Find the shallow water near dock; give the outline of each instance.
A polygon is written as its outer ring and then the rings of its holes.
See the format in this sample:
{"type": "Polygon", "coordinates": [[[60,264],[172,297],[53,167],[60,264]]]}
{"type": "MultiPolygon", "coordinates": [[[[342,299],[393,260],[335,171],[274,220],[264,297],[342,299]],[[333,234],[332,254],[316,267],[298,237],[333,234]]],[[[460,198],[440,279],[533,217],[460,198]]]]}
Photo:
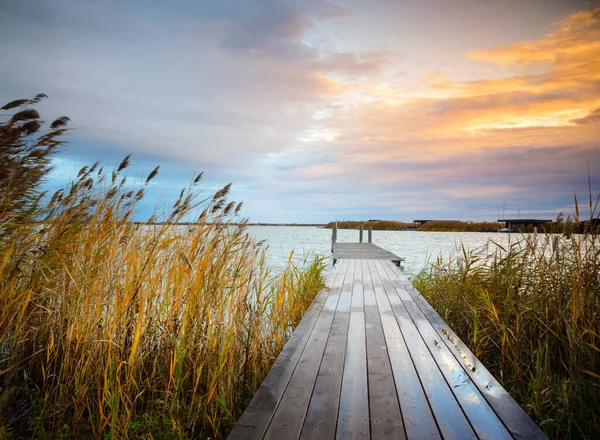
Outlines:
{"type": "MultiPolygon", "coordinates": [[[[510,242],[515,242],[523,238],[523,234],[464,232],[382,231],[373,231],[373,243],[405,259],[403,266],[406,274],[411,277],[427,266],[428,262],[435,262],[440,255],[446,261],[450,255],[462,254],[461,244],[468,250],[479,250],[485,253],[494,253],[498,247],[489,241],[493,241],[504,247],[510,242]]],[[[316,254],[324,256],[331,260],[331,230],[319,227],[299,226],[250,226],[247,231],[258,240],[266,240],[267,250],[267,264],[277,273],[284,269],[291,252],[294,251],[294,262],[300,262],[308,254],[316,254]]],[[[359,242],[359,230],[338,230],[338,242],[359,242]]],[[[363,240],[367,242],[367,231],[364,230],[363,240]]]]}

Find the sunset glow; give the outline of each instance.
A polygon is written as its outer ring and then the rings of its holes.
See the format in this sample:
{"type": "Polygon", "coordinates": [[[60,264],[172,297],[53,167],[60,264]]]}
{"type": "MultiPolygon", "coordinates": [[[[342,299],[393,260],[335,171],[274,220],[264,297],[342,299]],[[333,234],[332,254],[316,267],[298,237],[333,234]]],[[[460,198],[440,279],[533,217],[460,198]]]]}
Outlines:
{"type": "Polygon", "coordinates": [[[75,128],[56,174],[65,183],[80,165],[99,159],[113,165],[131,151],[138,176],[163,163],[155,190],[157,198],[186,184],[194,170],[203,170],[214,187],[232,181],[234,198],[244,200],[245,214],[256,222],[324,222],[336,219],[379,218],[405,220],[421,217],[493,220],[502,204],[510,212],[553,219],[559,212],[573,213],[573,192],[586,194],[589,168],[596,191],[600,186],[600,10],[598,2],[438,1],[417,2],[297,0],[135,2],[25,1],[12,3],[0,17],[1,52],[0,97],[5,102],[43,92],[51,97],[41,110],[48,121],[56,114],[69,114],[75,128]]]}

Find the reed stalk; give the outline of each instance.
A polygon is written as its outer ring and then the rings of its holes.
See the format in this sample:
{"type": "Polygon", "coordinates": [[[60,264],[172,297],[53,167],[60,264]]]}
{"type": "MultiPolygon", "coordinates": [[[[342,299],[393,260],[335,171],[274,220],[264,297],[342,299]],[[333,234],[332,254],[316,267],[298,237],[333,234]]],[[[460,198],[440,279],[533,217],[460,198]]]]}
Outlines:
{"type": "MultiPolygon", "coordinates": [[[[281,275],[273,277],[265,263],[265,248],[248,235],[245,221],[239,217],[240,205],[227,200],[230,184],[208,197],[201,188],[201,174],[181,194],[168,212],[155,214],[148,225],[133,224],[147,185],[159,171],[155,168],[144,184],[134,188],[124,174],[129,162],[128,156],[115,171],[106,171],[97,164],[82,169],[73,184],[45,199],[35,191],[50,163],[46,159],[31,185],[2,185],[0,221],[0,438],[95,438],[99,439],[154,438],[222,438],[230,431],[318,290],[323,287],[323,259],[315,258],[296,268],[291,262],[281,275]],[[177,224],[192,218],[192,224],[184,227],[177,224]]],[[[18,167],[29,162],[26,150],[18,167]]]]}
{"type": "Polygon", "coordinates": [[[413,283],[436,310],[511,394],[540,425],[550,438],[596,438],[600,428],[600,250],[597,233],[589,230],[584,234],[538,234],[520,235],[506,247],[490,243],[497,250],[489,254],[481,251],[463,251],[446,261],[439,260],[417,276],[413,283]]]}

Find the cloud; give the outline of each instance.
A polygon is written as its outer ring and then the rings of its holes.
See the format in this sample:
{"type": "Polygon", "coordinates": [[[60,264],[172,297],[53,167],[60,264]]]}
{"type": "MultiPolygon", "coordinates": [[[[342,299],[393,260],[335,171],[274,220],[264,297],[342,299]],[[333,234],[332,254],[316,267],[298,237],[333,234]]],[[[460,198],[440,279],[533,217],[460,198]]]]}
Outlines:
{"type": "Polygon", "coordinates": [[[241,53],[251,50],[267,55],[279,53],[282,47],[301,38],[307,30],[313,25],[307,14],[297,8],[294,8],[293,3],[268,0],[256,2],[247,17],[232,20],[232,24],[221,44],[226,49],[236,53],[241,53]]]}
{"type": "MultiPolygon", "coordinates": [[[[339,188],[341,207],[352,193],[357,205],[374,207],[385,199],[394,199],[399,207],[390,211],[412,210],[411,203],[421,207],[423,211],[454,212],[459,219],[464,213],[460,207],[486,207],[488,216],[503,200],[538,214],[565,210],[572,205],[573,190],[585,188],[588,165],[592,170],[592,181],[597,185],[600,166],[600,142],[597,122],[600,105],[600,48],[594,41],[599,20],[598,11],[592,11],[568,17],[557,25],[558,31],[536,41],[476,52],[478,60],[498,59],[513,70],[511,76],[482,80],[454,81],[439,73],[427,75],[422,82],[405,93],[406,85],[385,81],[356,81],[336,103],[331,105],[322,126],[315,125],[315,133],[306,140],[322,145],[323,151],[319,162],[302,164],[287,170],[281,180],[312,182],[306,185],[339,188]],[[538,50],[541,55],[531,58],[545,65],[542,71],[532,61],[525,69],[521,60],[538,50]],[[554,55],[550,53],[566,44],[578,56],[554,55]],[[326,137],[327,130],[336,134],[326,137]]],[[[331,195],[330,203],[338,205],[335,195],[331,195]]]]}
{"type": "Polygon", "coordinates": [[[600,8],[590,11],[583,11],[572,14],[555,24],[555,31],[536,41],[476,51],[469,54],[470,58],[477,61],[485,61],[496,64],[507,65],[516,65],[523,68],[529,68],[539,64],[548,65],[555,69],[566,69],[587,64],[591,60],[590,55],[598,54],[600,50],[600,8]]]}
{"type": "Polygon", "coordinates": [[[596,124],[600,123],[600,108],[597,108],[591,112],[586,116],[582,118],[576,119],[572,122],[583,125],[586,124],[596,124]]]}
{"type": "MultiPolygon", "coordinates": [[[[51,95],[44,110],[51,116],[55,111],[70,115],[80,137],[99,143],[111,143],[126,151],[141,152],[194,161],[213,167],[250,168],[254,160],[265,154],[280,151],[294,141],[294,133],[302,130],[323,101],[345,91],[345,85],[314,70],[311,64],[322,55],[308,52],[306,61],[296,64],[255,51],[265,49],[272,42],[301,46],[300,38],[315,19],[327,19],[341,14],[339,8],[318,4],[309,12],[295,8],[295,2],[259,1],[252,7],[242,4],[202,2],[199,9],[180,15],[167,13],[159,20],[153,13],[126,16],[115,2],[109,3],[114,9],[95,2],[65,2],[56,0],[44,5],[25,1],[8,10],[1,23],[6,35],[0,54],[7,62],[0,65],[0,80],[4,85],[0,99],[8,100],[41,92],[51,95]],[[227,41],[246,54],[233,56],[222,47],[227,41]],[[236,29],[248,29],[249,35],[238,35],[236,29]]],[[[160,5],[150,2],[149,10],[160,5]]]]}
{"type": "MultiPolygon", "coordinates": [[[[48,120],[66,113],[73,120],[72,145],[59,171],[67,174],[67,166],[98,158],[113,161],[132,151],[144,170],[163,162],[164,188],[186,184],[194,170],[204,169],[215,181],[234,181],[244,199],[247,213],[259,220],[308,221],[352,214],[385,218],[422,213],[447,212],[450,217],[472,217],[475,206],[490,214],[503,198],[544,212],[569,205],[573,188],[585,185],[585,170],[600,168],[598,129],[600,102],[599,11],[577,12],[558,22],[550,33],[534,40],[473,51],[454,61],[465,72],[490,70],[485,79],[475,74],[458,79],[447,71],[433,71],[416,81],[420,74],[401,74],[416,62],[404,57],[413,41],[376,41],[355,37],[355,25],[376,26],[378,22],[363,21],[364,3],[344,3],[344,8],[326,0],[256,0],[145,2],[49,0],[45,2],[24,0],[10,4],[0,17],[0,59],[0,100],[6,101],[43,92],[51,96],[39,109],[48,120]]],[[[407,6],[378,3],[380,16],[407,6]]],[[[433,51],[422,59],[448,56],[433,51]]],[[[431,38],[448,38],[452,35],[432,34],[431,38]]]]}
{"type": "Polygon", "coordinates": [[[596,126],[582,127],[585,123],[595,121],[600,102],[600,14],[597,10],[577,13],[562,20],[556,26],[558,30],[536,41],[474,52],[470,57],[479,60],[494,60],[515,67],[519,73],[512,76],[493,79],[456,82],[439,73],[426,75],[423,84],[411,95],[403,95],[399,87],[379,83],[376,88],[370,83],[363,85],[359,104],[338,110],[334,117],[340,125],[345,124],[344,136],[338,139],[352,149],[351,144],[368,145],[363,151],[382,159],[408,154],[423,156],[434,155],[454,155],[485,148],[527,145],[560,146],[571,143],[578,145],[598,145],[596,126]],[[552,65],[540,73],[520,72],[523,58],[538,63],[552,60],[552,65]],[[559,53],[564,46],[576,55],[570,58],[559,53]]]}

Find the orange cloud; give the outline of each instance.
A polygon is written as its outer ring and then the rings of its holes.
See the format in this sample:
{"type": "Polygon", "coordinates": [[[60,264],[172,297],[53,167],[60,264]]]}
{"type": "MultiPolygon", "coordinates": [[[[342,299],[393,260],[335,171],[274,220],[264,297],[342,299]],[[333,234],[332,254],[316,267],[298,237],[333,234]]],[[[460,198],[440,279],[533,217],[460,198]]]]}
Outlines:
{"type": "Polygon", "coordinates": [[[471,60],[494,62],[515,69],[515,75],[496,79],[456,82],[439,73],[426,75],[421,86],[413,87],[414,93],[410,95],[401,92],[402,87],[381,82],[369,82],[356,87],[360,94],[353,94],[353,102],[331,119],[342,127],[336,141],[341,144],[357,163],[373,163],[379,160],[389,160],[408,154],[427,160],[495,147],[593,145],[598,143],[598,111],[600,104],[600,9],[594,11],[578,12],[557,23],[553,32],[536,41],[483,50],[468,54],[471,60]]]}
{"type": "Polygon", "coordinates": [[[547,64],[555,68],[563,69],[581,65],[593,60],[593,55],[597,57],[600,50],[600,9],[578,12],[563,19],[555,25],[555,32],[549,34],[537,41],[517,44],[505,47],[501,47],[472,52],[469,57],[476,61],[484,61],[502,65],[518,65],[522,67],[529,67],[540,63],[547,64]]]}

